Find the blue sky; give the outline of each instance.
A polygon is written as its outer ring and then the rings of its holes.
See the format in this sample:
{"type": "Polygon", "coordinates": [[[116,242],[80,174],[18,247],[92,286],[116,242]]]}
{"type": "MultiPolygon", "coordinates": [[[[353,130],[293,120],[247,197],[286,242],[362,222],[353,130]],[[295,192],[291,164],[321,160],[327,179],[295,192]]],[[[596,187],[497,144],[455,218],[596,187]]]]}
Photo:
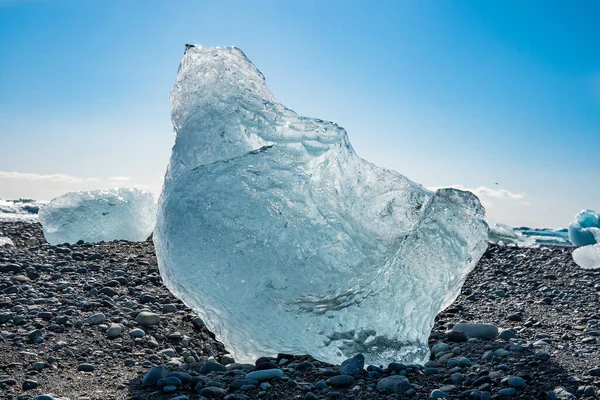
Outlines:
{"type": "Polygon", "coordinates": [[[67,191],[116,186],[138,186],[158,192],[174,139],[170,119],[168,96],[186,43],[239,46],[265,75],[269,86],[279,101],[303,115],[335,121],[346,129],[358,154],[370,161],[396,170],[427,187],[458,186],[475,190],[487,207],[489,219],[515,225],[564,227],[581,208],[600,208],[600,52],[598,48],[600,3],[594,1],[564,2],[542,1],[230,1],[30,1],[0,0],[0,198],[29,197],[48,199],[67,191]]]}

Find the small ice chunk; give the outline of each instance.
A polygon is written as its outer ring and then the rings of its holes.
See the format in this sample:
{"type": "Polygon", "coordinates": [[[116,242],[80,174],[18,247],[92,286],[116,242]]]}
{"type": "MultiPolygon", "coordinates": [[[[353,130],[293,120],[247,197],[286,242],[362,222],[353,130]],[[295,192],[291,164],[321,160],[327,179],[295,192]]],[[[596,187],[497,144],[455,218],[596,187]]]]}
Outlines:
{"type": "Polygon", "coordinates": [[[153,231],[156,219],[156,206],[154,202],[152,193],[137,189],[122,188],[107,190],[98,190],[83,192],[71,192],[54,199],[39,210],[39,219],[42,225],[45,238],[50,244],[75,243],[80,240],[87,242],[94,242],[118,240],[143,241],[147,239],[153,231]]]}
{"type": "Polygon", "coordinates": [[[499,223],[489,225],[489,242],[494,244],[515,245],[519,247],[536,247],[536,242],[535,238],[529,237],[515,230],[511,227],[507,225],[499,223]]]}
{"type": "Polygon", "coordinates": [[[569,240],[576,246],[585,246],[600,243],[600,214],[588,209],[589,210],[583,210],[575,216],[575,220],[568,226],[569,234],[569,240]]]}
{"type": "Polygon", "coordinates": [[[574,250],[572,254],[573,260],[581,267],[585,269],[595,269],[600,268],[600,244],[595,244],[581,247],[574,250]]]}
{"type": "Polygon", "coordinates": [[[6,237],[1,237],[0,235],[0,247],[5,245],[14,246],[14,243],[10,238],[6,237]]]}
{"type": "Polygon", "coordinates": [[[378,167],[360,158],[353,150],[345,130],[331,122],[300,116],[277,101],[267,87],[264,77],[239,49],[187,46],[171,96],[172,119],[177,136],[165,180],[154,237],[160,271],[166,286],[198,314],[241,363],[250,361],[261,355],[308,354],[332,364],[362,352],[368,364],[385,365],[393,361],[422,363],[429,359],[428,341],[436,314],[453,302],[467,276],[487,247],[487,226],[482,205],[474,194],[454,189],[427,190],[396,172],[378,167]]]}

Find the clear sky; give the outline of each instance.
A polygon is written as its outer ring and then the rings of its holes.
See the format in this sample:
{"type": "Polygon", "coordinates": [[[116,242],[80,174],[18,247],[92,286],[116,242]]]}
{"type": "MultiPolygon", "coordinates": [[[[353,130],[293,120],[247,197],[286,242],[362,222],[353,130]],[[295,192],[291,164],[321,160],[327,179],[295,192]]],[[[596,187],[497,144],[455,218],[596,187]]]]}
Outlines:
{"type": "Polygon", "coordinates": [[[207,46],[234,45],[242,49],[266,77],[271,90],[282,103],[303,115],[335,121],[346,129],[358,154],[369,161],[396,170],[427,187],[457,186],[474,190],[486,206],[490,220],[517,226],[564,227],[580,209],[600,207],[600,1],[504,1],[254,1],[0,0],[0,197],[49,199],[68,191],[119,186],[137,186],[159,192],[174,137],[170,123],[169,94],[186,42],[207,46]]]}

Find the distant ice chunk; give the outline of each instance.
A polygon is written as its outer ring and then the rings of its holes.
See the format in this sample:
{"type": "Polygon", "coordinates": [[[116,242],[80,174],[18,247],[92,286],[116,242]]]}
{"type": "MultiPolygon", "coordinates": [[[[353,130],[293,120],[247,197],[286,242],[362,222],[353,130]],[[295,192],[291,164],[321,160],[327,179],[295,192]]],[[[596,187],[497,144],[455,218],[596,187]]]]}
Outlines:
{"type": "Polygon", "coordinates": [[[39,210],[39,219],[42,225],[45,238],[50,244],[75,243],[80,240],[87,242],[94,242],[118,240],[143,241],[150,236],[154,228],[156,217],[156,206],[154,202],[152,193],[137,189],[121,188],[117,189],[67,193],[53,200],[39,210]]]}
{"type": "Polygon", "coordinates": [[[595,269],[600,268],[600,244],[595,244],[581,247],[574,250],[572,254],[573,260],[581,267],[585,269],[595,269]]]}
{"type": "Polygon", "coordinates": [[[32,200],[34,199],[15,199],[17,200],[0,199],[0,221],[18,221],[33,222],[37,220],[39,208],[47,202],[32,200]]]}
{"type": "Polygon", "coordinates": [[[507,225],[499,223],[489,225],[489,242],[491,243],[509,245],[515,245],[519,247],[533,247],[537,246],[535,238],[529,237],[524,235],[520,232],[507,225]]]}
{"type": "Polygon", "coordinates": [[[583,210],[575,216],[575,220],[568,226],[569,234],[569,240],[576,246],[583,246],[600,243],[600,214],[599,214],[592,210],[583,210]]]}
{"type": "Polygon", "coordinates": [[[14,246],[14,242],[9,238],[8,237],[4,237],[0,236],[0,247],[5,245],[14,246]]]}
{"type": "Polygon", "coordinates": [[[367,363],[386,365],[390,361],[423,362],[428,359],[428,340],[436,315],[456,298],[464,281],[487,247],[487,225],[484,221],[484,210],[474,194],[454,189],[440,189],[434,194],[398,173],[374,165],[356,156],[345,131],[334,123],[300,116],[275,100],[262,75],[239,49],[187,46],[171,96],[172,119],[177,135],[162,192],[154,240],[161,274],[167,287],[197,313],[240,362],[250,362],[260,355],[310,354],[321,360],[336,364],[357,353],[364,353],[367,363]]]}

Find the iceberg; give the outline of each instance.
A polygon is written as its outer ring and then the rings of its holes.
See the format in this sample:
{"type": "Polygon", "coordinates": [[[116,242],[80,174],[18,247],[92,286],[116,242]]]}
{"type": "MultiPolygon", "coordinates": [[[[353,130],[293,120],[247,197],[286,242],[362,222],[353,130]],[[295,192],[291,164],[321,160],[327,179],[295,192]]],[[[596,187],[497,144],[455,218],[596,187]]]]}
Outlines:
{"type": "Polygon", "coordinates": [[[569,240],[576,246],[585,246],[600,243],[600,214],[599,214],[592,210],[583,210],[575,216],[575,220],[568,226],[569,240]]]}
{"type": "Polygon", "coordinates": [[[440,189],[433,193],[396,172],[378,167],[356,156],[345,130],[334,123],[301,116],[279,103],[270,92],[261,73],[238,48],[205,48],[187,45],[171,95],[172,121],[177,134],[159,203],[154,239],[159,267],[165,285],[188,306],[194,309],[239,362],[249,362],[260,356],[280,353],[307,354],[334,364],[361,352],[368,363],[380,365],[393,361],[423,362],[429,358],[428,340],[436,314],[454,302],[468,273],[473,269],[487,247],[488,235],[484,209],[474,194],[454,189],[440,189]]]}
{"type": "Polygon", "coordinates": [[[39,219],[42,225],[44,236],[50,244],[75,243],[80,240],[87,242],[94,242],[118,240],[139,241],[144,241],[153,233],[156,217],[156,206],[154,202],[152,193],[137,189],[121,188],[120,189],[85,191],[67,193],[50,201],[39,209],[39,219]]]}
{"type": "Polygon", "coordinates": [[[14,200],[0,199],[0,221],[16,221],[33,222],[37,220],[39,208],[43,206],[47,202],[38,201],[31,199],[20,199],[14,200]]]}
{"type": "Polygon", "coordinates": [[[573,260],[581,267],[585,269],[596,269],[600,268],[600,244],[595,244],[581,247],[574,250],[572,254],[573,260]]]}
{"type": "Polygon", "coordinates": [[[529,237],[505,224],[497,223],[489,225],[489,242],[494,244],[515,245],[519,247],[535,247],[537,244],[535,238],[529,237]]]}

